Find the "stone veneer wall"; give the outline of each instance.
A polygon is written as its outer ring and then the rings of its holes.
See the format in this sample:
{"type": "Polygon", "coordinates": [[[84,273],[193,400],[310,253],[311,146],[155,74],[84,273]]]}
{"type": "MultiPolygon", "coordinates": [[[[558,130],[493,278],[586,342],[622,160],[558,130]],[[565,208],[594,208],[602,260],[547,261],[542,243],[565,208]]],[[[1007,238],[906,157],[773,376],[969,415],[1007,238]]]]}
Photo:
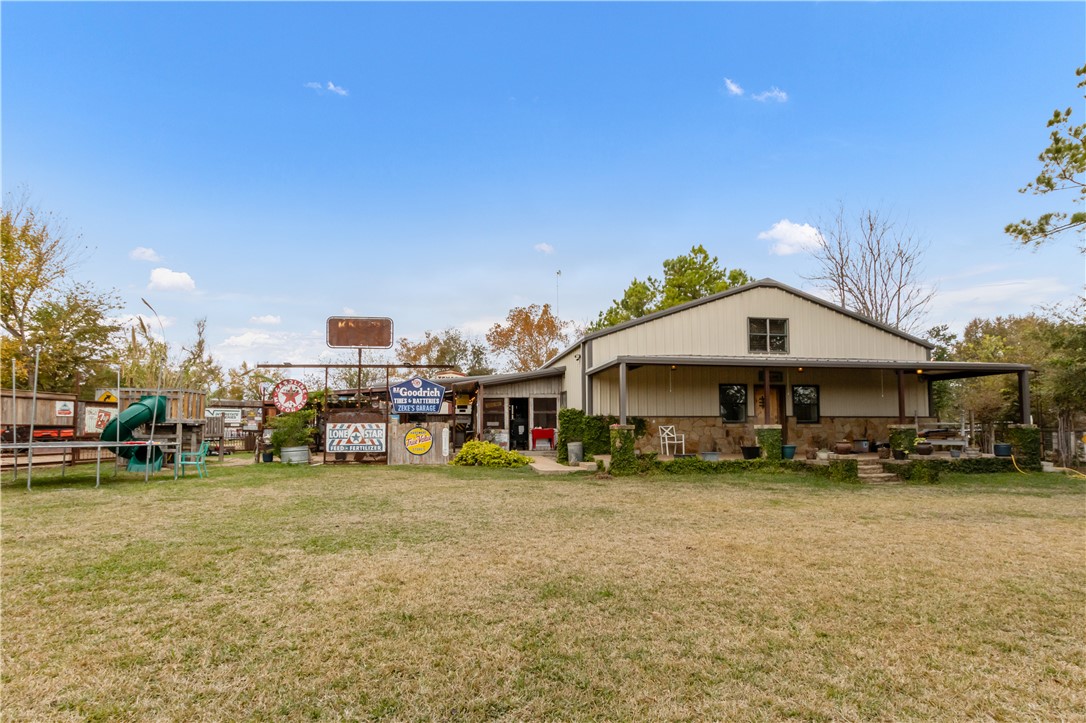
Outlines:
{"type": "MultiPolygon", "coordinates": [[[[748,424],[723,424],[719,417],[654,417],[649,419],[646,435],[636,441],[637,449],[642,452],[661,452],[658,429],[662,425],[675,425],[677,433],[685,435],[686,454],[695,454],[706,450],[705,443],[710,436],[715,442],[716,451],[725,454],[740,454],[740,444],[755,444],[754,424],[762,424],[762,418],[748,417],[748,424]]],[[[889,441],[889,425],[898,424],[897,418],[823,417],[818,424],[797,424],[793,418],[788,418],[783,443],[797,445],[796,456],[801,457],[817,435],[821,438],[821,447],[829,449],[838,441],[844,439],[850,441],[866,439],[882,442],[889,441]]],[[[920,418],[921,424],[934,421],[930,418],[920,418]]]]}

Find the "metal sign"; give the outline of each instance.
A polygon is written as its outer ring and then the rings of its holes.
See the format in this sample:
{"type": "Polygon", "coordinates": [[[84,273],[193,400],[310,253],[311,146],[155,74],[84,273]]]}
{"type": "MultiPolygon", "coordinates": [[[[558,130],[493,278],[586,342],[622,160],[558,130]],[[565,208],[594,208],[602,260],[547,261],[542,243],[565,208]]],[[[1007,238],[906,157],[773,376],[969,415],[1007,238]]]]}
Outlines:
{"type": "Polygon", "coordinates": [[[222,417],[224,422],[234,424],[241,424],[243,420],[242,410],[238,408],[219,408],[207,407],[205,410],[205,417],[222,417]]]}
{"type": "Polygon", "coordinates": [[[292,379],[284,379],[275,385],[270,396],[277,410],[284,413],[299,411],[305,406],[308,400],[308,391],[305,385],[300,381],[292,379]]]}
{"type": "Polygon", "coordinates": [[[386,317],[356,317],[334,316],[327,319],[327,346],[334,348],[391,348],[393,343],[393,323],[391,319],[386,317]]]}
{"type": "Polygon", "coordinates": [[[409,430],[405,436],[404,443],[407,450],[410,454],[417,456],[422,456],[429,452],[433,445],[433,438],[429,430],[422,427],[416,426],[409,430]]]}
{"type": "Polygon", "coordinates": [[[326,427],[326,452],[335,452],[386,453],[386,425],[382,423],[328,423],[326,427]]]}
{"type": "Polygon", "coordinates": [[[415,377],[389,387],[389,397],[393,406],[393,411],[398,414],[411,413],[418,413],[431,414],[438,413],[445,394],[445,388],[420,377],[415,377]]]}

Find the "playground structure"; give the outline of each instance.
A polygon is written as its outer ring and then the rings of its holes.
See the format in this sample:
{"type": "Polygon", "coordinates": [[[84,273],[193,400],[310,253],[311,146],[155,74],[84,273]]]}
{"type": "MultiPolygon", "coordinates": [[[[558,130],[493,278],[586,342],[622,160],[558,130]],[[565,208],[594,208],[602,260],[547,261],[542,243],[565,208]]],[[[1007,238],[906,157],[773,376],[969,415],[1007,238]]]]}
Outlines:
{"type": "Polygon", "coordinates": [[[206,394],[195,390],[174,389],[168,390],[121,388],[118,395],[120,413],[101,433],[101,441],[153,440],[164,445],[127,448],[122,446],[113,448],[120,457],[127,459],[127,470],[143,471],[148,465],[153,472],[162,468],[165,455],[162,448],[173,449],[178,453],[196,451],[204,441],[206,394]]]}

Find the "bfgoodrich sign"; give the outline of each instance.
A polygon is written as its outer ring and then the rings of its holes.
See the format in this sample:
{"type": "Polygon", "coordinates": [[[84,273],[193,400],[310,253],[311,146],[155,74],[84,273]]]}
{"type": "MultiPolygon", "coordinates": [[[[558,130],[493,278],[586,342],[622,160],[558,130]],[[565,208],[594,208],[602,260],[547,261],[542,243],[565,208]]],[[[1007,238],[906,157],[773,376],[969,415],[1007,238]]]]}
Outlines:
{"type": "Polygon", "coordinates": [[[445,388],[437,384],[419,377],[415,377],[389,387],[389,394],[395,413],[418,413],[431,414],[439,412],[445,393],[445,388]]]}

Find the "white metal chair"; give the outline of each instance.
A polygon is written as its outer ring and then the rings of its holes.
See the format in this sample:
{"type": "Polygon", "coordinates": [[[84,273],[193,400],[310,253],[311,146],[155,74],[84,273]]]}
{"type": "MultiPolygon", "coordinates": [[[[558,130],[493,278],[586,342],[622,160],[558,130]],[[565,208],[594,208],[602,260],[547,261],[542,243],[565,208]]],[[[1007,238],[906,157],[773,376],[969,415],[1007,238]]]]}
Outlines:
{"type": "Polygon", "coordinates": [[[674,425],[665,425],[659,427],[661,450],[661,454],[665,456],[676,453],[685,455],[685,434],[677,434],[674,425]]]}

